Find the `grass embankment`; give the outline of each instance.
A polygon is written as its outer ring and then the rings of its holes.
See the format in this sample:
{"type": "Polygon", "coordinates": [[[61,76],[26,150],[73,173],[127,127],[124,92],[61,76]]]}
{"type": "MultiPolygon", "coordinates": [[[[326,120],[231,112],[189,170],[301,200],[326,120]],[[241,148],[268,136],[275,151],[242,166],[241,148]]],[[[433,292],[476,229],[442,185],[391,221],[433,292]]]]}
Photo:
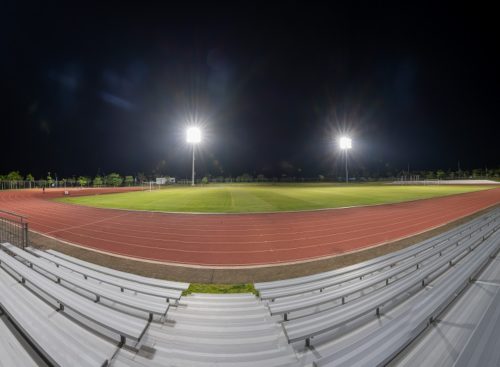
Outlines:
{"type": "Polygon", "coordinates": [[[286,211],[307,210],[392,203],[457,194],[487,189],[492,187],[467,185],[461,186],[407,186],[360,184],[339,185],[331,184],[289,184],[273,185],[239,184],[217,185],[211,184],[206,186],[196,187],[174,186],[159,190],[88,196],[63,198],[59,200],[64,202],[95,207],[173,212],[229,213],[286,211]]]}
{"type": "Polygon", "coordinates": [[[191,283],[188,289],[183,292],[183,296],[193,293],[202,293],[223,294],[246,293],[252,293],[258,296],[258,291],[254,288],[253,284],[209,284],[195,283],[191,283]]]}

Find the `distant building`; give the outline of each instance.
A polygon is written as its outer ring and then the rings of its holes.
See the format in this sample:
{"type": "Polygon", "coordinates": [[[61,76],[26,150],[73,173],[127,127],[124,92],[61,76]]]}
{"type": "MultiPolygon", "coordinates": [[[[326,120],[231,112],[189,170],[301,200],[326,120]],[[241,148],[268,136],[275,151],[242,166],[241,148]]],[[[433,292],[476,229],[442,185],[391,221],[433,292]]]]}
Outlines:
{"type": "Polygon", "coordinates": [[[160,185],[171,184],[175,184],[175,182],[176,182],[174,177],[158,177],[160,178],[156,178],[156,184],[160,185]]]}

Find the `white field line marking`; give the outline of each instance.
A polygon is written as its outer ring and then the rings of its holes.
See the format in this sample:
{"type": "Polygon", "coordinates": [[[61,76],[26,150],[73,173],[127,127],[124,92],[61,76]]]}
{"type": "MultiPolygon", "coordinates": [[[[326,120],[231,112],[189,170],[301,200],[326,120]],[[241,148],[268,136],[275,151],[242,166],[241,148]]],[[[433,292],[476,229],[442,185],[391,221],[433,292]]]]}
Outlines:
{"type": "Polygon", "coordinates": [[[131,213],[124,213],[126,214],[122,214],[110,217],[95,221],[91,222],[87,222],[87,223],[75,226],[68,227],[66,228],[62,228],[55,230],[47,232],[46,233],[46,234],[50,234],[55,232],[68,231],[74,229],[80,228],[91,225],[104,222],[112,219],[126,216],[130,214],[131,213]]]}

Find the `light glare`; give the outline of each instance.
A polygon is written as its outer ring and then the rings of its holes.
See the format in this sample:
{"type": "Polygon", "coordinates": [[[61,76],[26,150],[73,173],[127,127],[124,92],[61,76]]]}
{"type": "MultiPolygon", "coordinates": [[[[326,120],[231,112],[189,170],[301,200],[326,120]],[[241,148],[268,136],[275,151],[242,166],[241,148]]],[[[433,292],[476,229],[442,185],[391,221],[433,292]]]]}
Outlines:
{"type": "Polygon", "coordinates": [[[187,129],[187,142],[190,143],[200,143],[201,141],[201,132],[199,128],[195,127],[191,127],[187,129]]]}
{"type": "Polygon", "coordinates": [[[352,147],[352,140],[348,137],[341,137],[339,142],[340,146],[340,148],[344,150],[345,149],[351,149],[352,147]]]}

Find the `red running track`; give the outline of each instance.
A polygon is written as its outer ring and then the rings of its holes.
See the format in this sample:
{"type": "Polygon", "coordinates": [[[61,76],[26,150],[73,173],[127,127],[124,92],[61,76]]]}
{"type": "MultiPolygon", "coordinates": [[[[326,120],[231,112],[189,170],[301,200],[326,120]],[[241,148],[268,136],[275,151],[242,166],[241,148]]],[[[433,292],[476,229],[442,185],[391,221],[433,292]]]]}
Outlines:
{"type": "MultiPolygon", "coordinates": [[[[432,229],[496,204],[500,203],[500,187],[489,190],[438,198],[388,205],[288,213],[246,214],[180,214],[145,212],[92,208],[55,202],[46,199],[62,196],[62,190],[49,190],[44,194],[39,190],[15,190],[0,192],[0,209],[11,211],[27,216],[31,230],[65,241],[85,247],[124,256],[168,263],[209,266],[249,266],[296,262],[327,257],[375,246],[407,237],[432,229]]],[[[112,191],[108,189],[73,190],[72,195],[85,195],[112,191]]]]}

